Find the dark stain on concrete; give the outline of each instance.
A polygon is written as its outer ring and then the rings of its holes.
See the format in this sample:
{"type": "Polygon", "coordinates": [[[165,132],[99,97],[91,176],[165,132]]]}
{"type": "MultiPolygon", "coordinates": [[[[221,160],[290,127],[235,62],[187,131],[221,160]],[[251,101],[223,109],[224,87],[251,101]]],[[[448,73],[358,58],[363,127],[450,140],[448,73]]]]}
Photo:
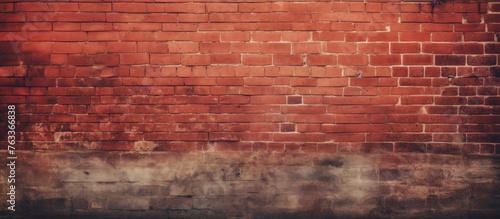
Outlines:
{"type": "Polygon", "coordinates": [[[315,161],[315,165],[324,166],[330,166],[338,168],[342,167],[344,165],[343,161],[339,158],[329,158],[327,159],[323,159],[316,162],[315,161]]]}

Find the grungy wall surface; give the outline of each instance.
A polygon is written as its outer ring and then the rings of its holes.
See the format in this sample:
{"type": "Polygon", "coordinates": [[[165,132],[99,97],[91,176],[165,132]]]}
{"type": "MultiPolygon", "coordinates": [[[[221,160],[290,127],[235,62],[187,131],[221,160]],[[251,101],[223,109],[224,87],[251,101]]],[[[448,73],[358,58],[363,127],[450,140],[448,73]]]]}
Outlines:
{"type": "MultiPolygon", "coordinates": [[[[22,217],[73,218],[283,218],[494,218],[500,215],[498,211],[499,197],[498,169],[500,165],[499,159],[481,156],[466,156],[418,153],[393,153],[389,152],[320,154],[249,152],[215,152],[210,150],[203,152],[180,153],[170,152],[136,153],[118,152],[21,152],[17,158],[23,162],[18,165],[17,179],[22,185],[17,189],[18,211],[22,217]]],[[[8,216],[16,214],[5,212],[8,216]]]]}
{"type": "Polygon", "coordinates": [[[100,0],[58,1],[5,0],[0,2],[0,165],[0,217],[153,218],[496,218],[500,216],[500,136],[500,66],[500,2],[483,0],[197,0],[100,0]],[[15,213],[8,209],[12,190],[15,194],[15,213]]]}

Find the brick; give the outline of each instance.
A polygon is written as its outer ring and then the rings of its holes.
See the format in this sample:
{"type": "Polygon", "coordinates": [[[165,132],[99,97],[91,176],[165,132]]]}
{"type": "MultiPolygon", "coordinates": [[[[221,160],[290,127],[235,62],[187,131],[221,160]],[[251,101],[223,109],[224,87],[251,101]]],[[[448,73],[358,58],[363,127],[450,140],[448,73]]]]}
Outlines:
{"type": "Polygon", "coordinates": [[[390,26],[390,30],[396,32],[417,32],[421,30],[420,24],[413,24],[409,23],[399,24],[392,24],[391,22],[390,26]]]}
{"type": "Polygon", "coordinates": [[[422,31],[441,33],[453,32],[453,25],[451,24],[445,24],[427,23],[423,23],[421,26],[422,31]]]}
{"type": "Polygon", "coordinates": [[[290,79],[290,85],[293,86],[312,86],[310,87],[316,86],[317,82],[317,80],[313,78],[294,78],[290,79]]]}
{"type": "MultiPolygon", "coordinates": [[[[1,66],[16,66],[20,64],[21,62],[21,58],[19,55],[13,54],[2,54],[0,57],[2,60],[1,66]]],[[[50,62],[47,60],[43,61],[46,62],[50,62]]],[[[46,59],[48,59],[47,57],[46,59]]],[[[31,60],[33,60],[32,58],[31,60]]]]}
{"type": "MultiPolygon", "coordinates": [[[[371,132],[382,132],[386,131],[391,128],[389,127],[391,126],[370,125],[352,124],[342,124],[338,125],[323,125],[321,126],[321,130],[322,132],[331,133],[340,133],[371,132]]],[[[365,151],[370,151],[370,149],[373,149],[372,153],[373,152],[377,151],[376,150],[375,148],[364,148],[365,151]]],[[[391,152],[392,150],[392,145],[391,147],[391,152]]]]}
{"type": "Polygon", "coordinates": [[[296,125],[294,124],[288,124],[284,123],[286,124],[280,124],[280,131],[283,132],[295,132],[296,128],[296,125]]]}
{"type": "Polygon", "coordinates": [[[291,44],[287,43],[266,43],[261,45],[261,52],[264,53],[290,53],[291,51],[291,44]]]}
{"type": "Polygon", "coordinates": [[[375,65],[397,65],[401,64],[401,56],[399,55],[371,55],[370,58],[370,64],[375,65]]]}
{"type": "Polygon", "coordinates": [[[158,23],[115,23],[113,26],[114,30],[117,31],[159,31],[162,29],[162,25],[158,23]]]}
{"type": "Polygon", "coordinates": [[[385,12],[393,12],[391,13],[399,12],[400,10],[400,5],[392,3],[388,3],[386,4],[382,4],[382,11],[385,12]]]}
{"type": "Polygon", "coordinates": [[[339,87],[347,86],[349,82],[350,81],[346,78],[322,78],[318,79],[318,86],[334,87],[341,86],[339,87]]]}
{"type": "Polygon", "coordinates": [[[283,106],[281,112],[285,114],[322,114],[326,112],[326,107],[324,106],[285,106],[284,108],[283,106]]]}
{"type": "Polygon", "coordinates": [[[33,19],[31,15],[30,17],[29,14],[27,20],[31,22],[33,22],[34,21],[30,21],[35,19],[35,23],[31,24],[33,25],[24,26],[22,29],[22,31],[48,31],[52,30],[52,23],[46,22],[45,22],[42,20],[36,20],[38,17],[34,15],[33,16],[34,17],[33,19]]]}
{"type": "MultiPolygon", "coordinates": [[[[340,32],[330,32],[325,31],[323,32],[314,32],[312,36],[313,36],[313,40],[317,40],[332,41],[343,41],[344,39],[344,33],[340,32]]],[[[301,40],[305,40],[303,41],[310,39],[307,37],[306,39],[305,37],[301,40]]]]}
{"type": "Polygon", "coordinates": [[[493,33],[474,33],[466,32],[468,33],[464,33],[464,41],[493,41],[495,36],[493,33]]]}
{"type": "Polygon", "coordinates": [[[17,67],[1,67],[0,70],[0,77],[25,77],[27,74],[27,69],[23,67],[19,66],[15,66],[17,67]]]}
{"type": "Polygon", "coordinates": [[[288,96],[287,99],[287,104],[302,104],[302,97],[300,96],[288,96]]]}
{"type": "Polygon", "coordinates": [[[91,41],[118,41],[120,38],[119,34],[115,32],[92,32],[88,33],[88,40],[91,41]]]}
{"type": "Polygon", "coordinates": [[[402,23],[429,23],[432,21],[432,17],[430,14],[414,13],[403,13],[405,14],[401,14],[401,18],[400,18],[402,23]]]}
{"type": "Polygon", "coordinates": [[[194,53],[199,52],[200,48],[200,47],[199,43],[193,42],[170,42],[168,43],[167,43],[169,50],[169,52],[174,53],[194,53]]]}
{"type": "Polygon", "coordinates": [[[0,49],[2,49],[3,53],[6,54],[12,54],[19,53],[21,49],[21,45],[20,43],[12,42],[0,42],[0,49]]]}
{"type": "Polygon", "coordinates": [[[485,31],[485,25],[483,24],[455,24],[454,26],[454,30],[457,32],[481,32],[485,31]]]}
{"type": "Polygon", "coordinates": [[[391,143],[363,143],[361,146],[361,152],[368,153],[388,153],[393,152],[393,144],[391,143]]]}
{"type": "Polygon", "coordinates": [[[367,39],[367,33],[359,32],[355,32],[351,33],[345,33],[345,41],[348,42],[365,42],[367,39]]]}
{"type": "Polygon", "coordinates": [[[303,65],[303,56],[301,55],[284,55],[276,54],[274,55],[273,56],[273,61],[275,65],[293,65],[297,66],[299,65],[303,65]]]}
{"type": "Polygon", "coordinates": [[[387,43],[359,43],[358,46],[358,53],[367,54],[387,54],[389,51],[389,44],[387,43]]]}
{"type": "MultiPolygon", "coordinates": [[[[198,27],[198,24],[188,23],[163,23],[162,26],[162,30],[167,32],[183,32],[196,31],[198,27]]],[[[184,33],[183,36],[179,36],[181,37],[185,37],[189,39],[188,34],[184,33]]],[[[173,33],[171,33],[167,35],[173,38],[172,34],[173,33]]]]}
{"type": "MultiPolygon", "coordinates": [[[[277,22],[278,18],[277,14],[273,13],[246,13],[244,14],[224,14],[224,16],[220,16],[226,18],[227,18],[234,22],[239,22],[237,21],[246,22],[262,22],[266,21],[271,22],[277,22]]],[[[255,30],[262,29],[260,28],[255,28],[255,30]]],[[[245,28],[243,28],[243,30],[248,30],[245,28]]]]}
{"type": "MultiPolygon", "coordinates": [[[[410,67],[409,70],[409,76],[412,77],[420,77],[424,76],[424,68],[414,67],[410,67]]],[[[415,58],[414,56],[410,56],[410,58],[415,58]]],[[[417,57],[418,59],[418,56],[417,57]]]]}
{"type": "Polygon", "coordinates": [[[464,86],[466,85],[470,86],[475,85],[483,85],[484,83],[483,79],[481,78],[475,78],[471,77],[473,78],[455,78],[451,80],[451,84],[456,85],[460,85],[464,86]]]}
{"type": "Polygon", "coordinates": [[[500,44],[494,43],[489,43],[485,45],[485,53],[490,54],[494,54],[498,53],[499,50],[500,52],[500,44]]]}
{"type": "Polygon", "coordinates": [[[390,13],[384,13],[382,14],[371,14],[373,23],[381,23],[381,25],[385,26],[387,22],[388,23],[394,23],[398,22],[399,16],[398,14],[394,13],[388,14],[390,13]]]}
{"type": "Polygon", "coordinates": [[[467,44],[454,44],[453,47],[453,53],[458,54],[483,54],[484,52],[484,46],[481,44],[469,43],[467,44]]]}
{"type": "Polygon", "coordinates": [[[181,55],[181,64],[187,65],[188,66],[205,65],[209,65],[210,63],[210,55],[189,55],[185,54],[187,55],[181,55]]]}
{"type": "Polygon", "coordinates": [[[210,62],[214,64],[238,64],[241,62],[241,58],[240,54],[211,54],[210,57],[210,62]]]}
{"type": "Polygon", "coordinates": [[[79,55],[73,54],[75,55],[69,55],[68,58],[68,64],[72,65],[81,66],[91,65],[95,62],[94,61],[92,56],[84,55],[79,55]]]}
{"type": "Polygon", "coordinates": [[[309,22],[310,20],[310,14],[308,13],[276,13],[278,23],[279,22],[309,22]]]}
{"type": "Polygon", "coordinates": [[[430,44],[425,43],[423,44],[422,45],[422,51],[427,53],[442,54],[452,54],[453,50],[453,45],[449,44],[439,43],[428,43],[430,44]]]}
{"type": "Polygon", "coordinates": [[[59,43],[54,43],[52,48],[54,53],[82,53],[83,49],[83,45],[79,43],[73,43],[57,42],[59,43]]]}
{"type": "Polygon", "coordinates": [[[86,41],[87,37],[85,33],[79,32],[41,32],[37,33],[34,33],[29,35],[29,39],[33,41],[52,41],[71,42],[82,41],[86,41]]]}
{"type": "Polygon", "coordinates": [[[239,10],[237,11],[242,12],[271,12],[271,4],[267,3],[244,3],[238,5],[239,10]]]}
{"type": "Polygon", "coordinates": [[[106,51],[106,42],[90,42],[82,45],[83,54],[84,53],[92,54],[101,53],[105,53],[106,51]]]}
{"type": "Polygon", "coordinates": [[[145,64],[149,63],[149,55],[146,53],[123,53],[121,54],[120,55],[120,64],[145,64]]]}
{"type": "Polygon", "coordinates": [[[396,33],[369,33],[367,34],[368,38],[368,41],[397,41],[398,39],[398,34],[396,33]]]}
{"type": "Polygon", "coordinates": [[[169,51],[168,48],[168,43],[164,42],[138,42],[137,45],[137,52],[141,52],[160,53],[166,53],[169,51]]]}
{"type": "Polygon", "coordinates": [[[380,3],[367,3],[365,7],[367,12],[381,12],[382,10],[382,4],[380,3]]]}
{"type": "Polygon", "coordinates": [[[308,65],[317,66],[336,65],[337,63],[337,56],[335,55],[307,55],[307,63],[308,65]]]}
{"type": "Polygon", "coordinates": [[[81,25],[77,23],[53,23],[52,25],[53,30],[58,31],[79,31],[81,27],[81,25]]]}
{"type": "Polygon", "coordinates": [[[338,13],[326,12],[324,13],[322,13],[312,14],[312,20],[314,21],[318,21],[322,22],[327,21],[339,21],[339,15],[338,13]]]}
{"type": "Polygon", "coordinates": [[[238,52],[255,53],[259,53],[260,51],[261,44],[259,43],[231,43],[230,48],[231,51],[234,52],[238,52]]]}
{"type": "Polygon", "coordinates": [[[165,6],[165,12],[178,13],[204,13],[205,11],[205,6],[204,4],[194,3],[169,3],[169,4],[165,6]]]}
{"type": "Polygon", "coordinates": [[[301,3],[291,3],[289,6],[289,10],[292,11],[296,12],[297,11],[301,12],[305,11],[309,12],[328,11],[330,11],[332,8],[332,4],[327,2],[319,2],[305,3],[299,2],[301,3]]]}
{"type": "MultiPolygon", "coordinates": [[[[142,22],[161,23],[174,23],[178,21],[178,16],[174,14],[166,14],[155,13],[151,14],[145,14],[143,18],[139,16],[136,17],[137,23],[141,23],[140,20],[142,20],[142,22]]],[[[159,26],[156,24],[146,24],[145,27],[150,26],[159,26]]],[[[189,21],[187,20],[182,20],[185,21],[189,21]]],[[[137,25],[136,25],[137,27],[139,26],[137,25]]],[[[134,25],[136,24],[131,24],[134,25]]]]}
{"type": "Polygon", "coordinates": [[[116,12],[124,12],[133,13],[146,12],[146,4],[144,3],[113,3],[113,11],[116,12]]]}
{"type": "Polygon", "coordinates": [[[268,65],[272,64],[272,55],[242,55],[242,64],[245,65],[252,65],[256,66],[261,65],[268,65]]]}
{"type": "Polygon", "coordinates": [[[489,75],[489,71],[488,67],[475,67],[477,68],[473,68],[472,71],[468,68],[460,68],[458,72],[460,76],[469,76],[474,75],[479,77],[484,76],[485,76],[489,75]]]}
{"type": "Polygon", "coordinates": [[[57,99],[57,104],[66,105],[73,105],[86,104],[91,104],[90,97],[61,97],[57,99]]]}
{"type": "Polygon", "coordinates": [[[241,31],[239,32],[231,32],[225,33],[227,32],[221,33],[221,41],[250,41],[251,37],[250,38],[250,33],[241,31]]]}
{"type": "Polygon", "coordinates": [[[205,53],[228,53],[230,50],[230,44],[228,43],[200,43],[200,52],[205,53]]]}
{"type": "Polygon", "coordinates": [[[496,67],[492,67],[490,70],[490,75],[492,75],[498,77],[500,74],[500,68],[496,67]]]}
{"type": "Polygon", "coordinates": [[[367,65],[368,63],[368,56],[364,55],[339,55],[338,58],[338,63],[341,65],[367,65]]]}
{"type": "Polygon", "coordinates": [[[404,32],[400,33],[400,41],[414,41],[421,42],[430,41],[431,35],[430,33],[425,33],[407,32],[404,32]]]}
{"type": "Polygon", "coordinates": [[[487,29],[490,31],[499,31],[500,29],[500,24],[499,24],[489,23],[491,24],[487,24],[487,29]]]}
{"type": "Polygon", "coordinates": [[[462,39],[462,34],[458,33],[437,32],[436,32],[433,32],[431,35],[431,39],[432,41],[447,42],[454,42],[461,41],[462,39]]]}
{"type": "Polygon", "coordinates": [[[164,64],[177,65],[181,63],[181,55],[179,54],[150,54],[150,63],[153,64],[164,64]]]}
{"type": "Polygon", "coordinates": [[[432,81],[426,78],[404,78],[400,80],[400,85],[405,86],[430,86],[432,81]]]}
{"type": "Polygon", "coordinates": [[[14,10],[14,4],[12,3],[3,3],[1,4],[0,5],[0,12],[13,12],[14,10]]]}
{"type": "MultiPolygon", "coordinates": [[[[52,43],[47,43],[43,42],[35,43],[25,42],[27,43],[23,43],[21,47],[21,50],[28,53],[31,52],[36,51],[39,53],[49,53],[53,50],[53,46],[52,43]]],[[[35,56],[38,54],[31,54],[35,56]]]]}
{"type": "Polygon", "coordinates": [[[111,31],[112,29],[112,24],[108,23],[99,23],[95,22],[97,23],[82,23],[81,26],[81,30],[84,31],[111,31]]]}
{"type": "Polygon", "coordinates": [[[497,61],[497,57],[493,55],[490,55],[486,56],[467,56],[467,64],[470,65],[474,66],[483,65],[496,65],[497,61]]]}
{"type": "Polygon", "coordinates": [[[134,42],[107,42],[106,44],[107,50],[108,52],[119,53],[132,53],[137,52],[137,44],[134,42]]]}
{"type": "Polygon", "coordinates": [[[79,11],[92,12],[108,12],[112,10],[112,4],[110,3],[81,3],[77,6],[79,6],[79,11]]]}
{"type": "MultiPolygon", "coordinates": [[[[145,3],[145,6],[144,6],[140,3],[136,5],[140,6],[139,7],[139,9],[130,9],[132,10],[136,10],[139,12],[164,12],[164,5],[157,4],[151,3],[145,3]],[[139,11],[140,10],[142,11],[139,11]]],[[[130,7],[132,6],[128,6],[122,3],[123,4],[122,9],[123,10],[127,10],[124,8],[130,7]]]]}
{"type": "Polygon", "coordinates": [[[284,41],[299,42],[303,41],[307,41],[310,39],[311,35],[309,32],[283,32],[281,35],[281,39],[284,41]]]}
{"type": "Polygon", "coordinates": [[[363,13],[355,12],[349,13],[343,12],[339,12],[339,20],[342,22],[369,22],[372,20],[370,15],[363,13]]]}
{"type": "Polygon", "coordinates": [[[451,13],[446,13],[440,14],[442,13],[436,13],[438,14],[433,14],[432,18],[432,22],[439,23],[462,23],[462,15],[457,13],[449,14],[451,13]]]}
{"type": "Polygon", "coordinates": [[[497,22],[500,18],[500,16],[497,14],[486,14],[484,18],[485,22],[497,22]]]}
{"type": "Polygon", "coordinates": [[[340,43],[327,43],[326,46],[326,51],[332,53],[356,53],[357,51],[357,47],[356,43],[347,43],[341,42],[343,43],[338,42],[340,43]]]}
{"type": "Polygon", "coordinates": [[[177,20],[178,22],[187,23],[194,23],[207,22],[209,19],[208,14],[180,14],[177,16],[177,20]]]}
{"type": "Polygon", "coordinates": [[[292,54],[309,53],[320,53],[321,51],[321,44],[319,43],[293,43],[292,46],[292,54]]]}
{"type": "Polygon", "coordinates": [[[435,58],[435,64],[438,65],[465,65],[466,56],[446,55],[436,55],[435,58]]]}
{"type": "Polygon", "coordinates": [[[206,31],[232,31],[237,30],[235,27],[235,25],[228,23],[202,23],[198,25],[199,30],[206,31]]]}
{"type": "Polygon", "coordinates": [[[78,13],[66,12],[61,12],[54,15],[53,19],[56,21],[73,22],[99,22],[106,21],[106,15],[103,13],[90,13],[82,12],[78,13]]]}
{"type": "Polygon", "coordinates": [[[281,142],[323,142],[325,139],[325,135],[323,134],[274,134],[274,141],[281,142]]]}
{"type": "Polygon", "coordinates": [[[465,20],[466,18],[467,23],[481,23],[482,19],[482,16],[476,13],[469,13],[465,15],[465,20]]]}
{"type": "Polygon", "coordinates": [[[154,39],[154,34],[151,32],[121,32],[120,35],[120,40],[123,41],[153,41],[154,39]]]}
{"type": "Polygon", "coordinates": [[[403,55],[403,64],[406,65],[429,65],[433,64],[433,56],[431,55],[403,55]]]}
{"type": "Polygon", "coordinates": [[[376,78],[350,78],[350,84],[354,86],[378,86],[379,84],[379,80],[376,78]]]}
{"type": "Polygon", "coordinates": [[[207,5],[206,3],[206,8],[207,12],[237,12],[238,10],[238,4],[232,3],[208,3],[207,5]]]}
{"type": "Polygon", "coordinates": [[[420,44],[416,43],[391,43],[390,45],[390,49],[391,53],[419,53],[420,51],[420,44]]]}

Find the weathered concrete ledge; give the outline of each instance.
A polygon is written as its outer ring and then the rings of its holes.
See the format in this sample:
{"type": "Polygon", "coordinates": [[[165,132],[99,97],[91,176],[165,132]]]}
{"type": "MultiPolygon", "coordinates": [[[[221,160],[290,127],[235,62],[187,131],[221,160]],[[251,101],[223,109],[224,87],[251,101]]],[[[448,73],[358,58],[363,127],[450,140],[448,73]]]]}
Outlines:
{"type": "MultiPolygon", "coordinates": [[[[500,158],[496,156],[445,155],[421,153],[355,154],[317,154],[218,152],[194,152],[184,153],[162,152],[141,153],[131,152],[74,152],[18,151],[16,170],[16,213],[6,212],[7,203],[2,201],[2,216],[25,218],[61,217],[82,218],[308,218],[456,218],[495,217],[500,216],[500,183],[499,178],[500,158]]],[[[0,185],[5,189],[7,184],[7,172],[3,168],[0,177],[0,185]]],[[[6,189],[0,195],[3,200],[7,200],[6,189]]],[[[0,162],[6,163],[5,157],[1,157],[0,162]]]]}

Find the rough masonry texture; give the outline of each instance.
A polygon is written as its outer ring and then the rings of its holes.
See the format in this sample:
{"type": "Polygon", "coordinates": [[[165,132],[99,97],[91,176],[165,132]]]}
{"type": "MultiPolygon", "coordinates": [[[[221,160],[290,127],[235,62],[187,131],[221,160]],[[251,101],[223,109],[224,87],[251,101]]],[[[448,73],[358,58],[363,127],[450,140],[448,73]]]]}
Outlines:
{"type": "Polygon", "coordinates": [[[483,0],[281,0],[2,0],[0,4],[0,166],[0,218],[373,218],[500,218],[500,213],[500,55],[500,2],[483,0]],[[8,211],[7,126],[8,105],[16,106],[16,212],[8,211]]]}

